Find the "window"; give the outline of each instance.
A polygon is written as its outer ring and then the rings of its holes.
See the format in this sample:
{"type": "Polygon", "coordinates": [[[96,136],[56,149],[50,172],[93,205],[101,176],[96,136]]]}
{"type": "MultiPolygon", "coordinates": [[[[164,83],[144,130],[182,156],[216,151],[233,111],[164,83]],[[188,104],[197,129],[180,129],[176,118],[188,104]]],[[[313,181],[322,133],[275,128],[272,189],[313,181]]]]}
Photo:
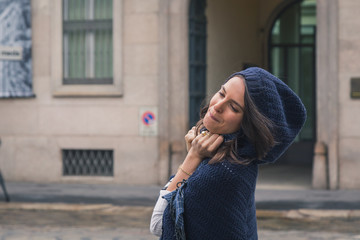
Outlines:
{"type": "Polygon", "coordinates": [[[195,125],[199,119],[199,115],[200,107],[202,103],[206,97],[206,70],[207,68],[206,59],[207,23],[205,12],[206,6],[206,0],[190,0],[189,17],[189,126],[190,128],[195,125]]]}
{"type": "Polygon", "coordinates": [[[63,84],[112,84],[112,32],[112,0],[63,0],[63,67],[63,84]]]}
{"type": "Polygon", "coordinates": [[[122,91],[121,83],[122,69],[121,67],[122,47],[121,37],[122,33],[122,0],[56,0],[51,2],[52,16],[52,34],[51,74],[54,82],[53,93],[54,97],[79,96],[122,96],[122,91]]]}

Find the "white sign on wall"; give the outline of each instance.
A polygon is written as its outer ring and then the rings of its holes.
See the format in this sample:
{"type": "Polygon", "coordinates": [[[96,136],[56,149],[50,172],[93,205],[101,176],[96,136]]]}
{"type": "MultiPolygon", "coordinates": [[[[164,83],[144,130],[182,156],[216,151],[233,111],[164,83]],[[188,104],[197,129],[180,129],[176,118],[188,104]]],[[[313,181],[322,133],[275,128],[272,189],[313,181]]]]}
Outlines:
{"type": "Polygon", "coordinates": [[[141,107],[139,113],[139,122],[140,120],[139,127],[139,135],[142,136],[157,136],[158,134],[158,118],[157,107],[141,107]]]}
{"type": "Polygon", "coordinates": [[[0,60],[23,60],[23,48],[20,46],[0,46],[0,60]]]}

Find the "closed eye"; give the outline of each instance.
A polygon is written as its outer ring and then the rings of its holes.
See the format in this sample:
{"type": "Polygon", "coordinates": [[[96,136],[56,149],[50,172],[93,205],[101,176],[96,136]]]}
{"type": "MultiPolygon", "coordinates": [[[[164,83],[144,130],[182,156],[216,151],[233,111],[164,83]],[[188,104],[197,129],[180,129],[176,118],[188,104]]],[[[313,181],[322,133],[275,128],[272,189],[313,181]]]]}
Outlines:
{"type": "MultiPolygon", "coordinates": [[[[237,102],[233,100],[233,103],[240,108],[243,113],[244,111],[244,110],[242,106],[237,102]]],[[[223,94],[224,97],[226,93],[226,90],[223,84],[221,88],[221,89],[224,93],[223,94]]],[[[235,111],[240,112],[239,110],[235,109],[235,107],[232,107],[234,111],[237,110],[235,111]]]]}
{"type": "Polygon", "coordinates": [[[230,105],[233,111],[237,113],[239,112],[239,110],[233,106],[231,105],[230,105]]]}
{"type": "MultiPolygon", "coordinates": [[[[229,105],[231,109],[231,110],[237,113],[240,112],[238,109],[231,104],[229,105]]],[[[225,97],[225,93],[220,90],[218,93],[223,99],[225,97]]]]}

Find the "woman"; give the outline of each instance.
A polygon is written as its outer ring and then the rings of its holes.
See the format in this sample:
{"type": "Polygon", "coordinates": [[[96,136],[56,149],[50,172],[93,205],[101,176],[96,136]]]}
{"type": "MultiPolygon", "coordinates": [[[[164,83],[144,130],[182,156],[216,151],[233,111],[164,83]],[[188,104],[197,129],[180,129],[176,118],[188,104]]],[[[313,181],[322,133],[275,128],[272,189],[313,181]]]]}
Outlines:
{"type": "Polygon", "coordinates": [[[166,186],[166,190],[161,190],[159,199],[154,209],[150,228],[151,232],[166,240],[175,239],[224,239],[228,240],[237,239],[257,239],[257,229],[255,203],[254,195],[258,170],[258,164],[274,162],[289,146],[302,128],[306,118],[306,111],[301,101],[291,89],[280,80],[268,72],[260,68],[249,68],[243,71],[231,75],[226,82],[210,101],[209,105],[202,110],[201,118],[196,127],[191,129],[185,137],[188,148],[188,154],[175,175],[166,186]]]}

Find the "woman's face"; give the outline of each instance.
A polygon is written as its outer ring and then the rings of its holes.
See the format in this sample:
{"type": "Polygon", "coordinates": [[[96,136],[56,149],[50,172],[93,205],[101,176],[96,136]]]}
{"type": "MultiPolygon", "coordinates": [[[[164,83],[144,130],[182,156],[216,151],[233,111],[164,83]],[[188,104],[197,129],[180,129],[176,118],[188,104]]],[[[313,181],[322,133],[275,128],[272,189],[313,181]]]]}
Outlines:
{"type": "Polygon", "coordinates": [[[240,76],[235,76],[226,82],[221,88],[212,98],[210,102],[208,110],[203,120],[204,125],[211,133],[222,134],[228,134],[233,133],[239,130],[241,122],[243,118],[244,110],[244,104],[245,84],[243,78],[240,76]]]}

